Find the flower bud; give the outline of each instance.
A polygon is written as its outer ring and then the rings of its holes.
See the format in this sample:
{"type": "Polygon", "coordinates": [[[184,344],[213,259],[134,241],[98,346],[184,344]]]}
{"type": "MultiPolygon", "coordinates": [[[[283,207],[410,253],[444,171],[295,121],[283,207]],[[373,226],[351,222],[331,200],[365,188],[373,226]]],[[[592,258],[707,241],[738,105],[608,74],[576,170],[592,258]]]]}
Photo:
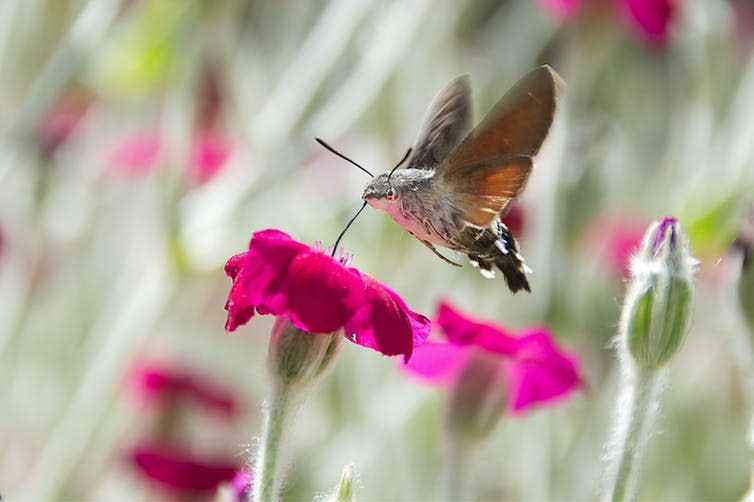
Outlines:
{"type": "Polygon", "coordinates": [[[325,502],[351,502],[354,498],[353,488],[354,468],[352,464],[349,464],[344,467],[340,478],[334,490],[331,495],[324,499],[325,502]]]}
{"type": "Polygon", "coordinates": [[[621,329],[629,352],[637,365],[646,369],[655,369],[666,363],[678,349],[686,334],[689,322],[693,290],[693,272],[697,261],[688,253],[688,247],[677,219],[665,216],[660,222],[653,223],[646,232],[639,250],[632,259],[630,280],[621,318],[621,329]]]}
{"type": "Polygon", "coordinates": [[[450,394],[447,415],[447,425],[451,434],[469,440],[481,439],[487,435],[497,423],[502,416],[508,397],[508,390],[501,380],[501,369],[500,362],[495,358],[481,351],[475,351],[471,353],[469,358],[455,382],[450,394]]]}
{"type": "Polygon", "coordinates": [[[278,317],[274,325],[271,334],[268,358],[268,367],[271,374],[276,383],[285,386],[306,385],[327,370],[337,353],[339,346],[340,336],[336,334],[313,334],[297,328],[286,318],[278,317]]]}

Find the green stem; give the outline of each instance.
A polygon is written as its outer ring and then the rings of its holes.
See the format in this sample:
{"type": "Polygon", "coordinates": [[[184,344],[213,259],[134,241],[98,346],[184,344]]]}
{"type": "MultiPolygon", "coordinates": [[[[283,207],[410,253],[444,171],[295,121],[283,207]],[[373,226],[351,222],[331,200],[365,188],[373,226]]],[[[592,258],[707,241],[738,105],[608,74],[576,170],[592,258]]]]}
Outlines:
{"type": "Polygon", "coordinates": [[[254,469],[254,478],[252,492],[250,496],[250,502],[272,502],[277,500],[278,490],[278,481],[277,476],[279,452],[284,428],[292,397],[292,387],[285,385],[275,385],[271,397],[264,424],[264,429],[259,450],[257,454],[254,469]]]}
{"type": "Polygon", "coordinates": [[[662,371],[637,368],[633,381],[628,383],[628,399],[619,401],[618,420],[616,431],[618,454],[614,458],[618,460],[613,471],[616,473],[607,499],[614,501],[632,500],[638,479],[637,473],[643,453],[659,403],[659,394],[661,390],[662,371]]]}
{"type": "Polygon", "coordinates": [[[452,501],[466,500],[468,497],[468,474],[467,469],[470,450],[470,446],[469,441],[452,433],[447,434],[444,463],[443,492],[441,499],[452,501]]]}

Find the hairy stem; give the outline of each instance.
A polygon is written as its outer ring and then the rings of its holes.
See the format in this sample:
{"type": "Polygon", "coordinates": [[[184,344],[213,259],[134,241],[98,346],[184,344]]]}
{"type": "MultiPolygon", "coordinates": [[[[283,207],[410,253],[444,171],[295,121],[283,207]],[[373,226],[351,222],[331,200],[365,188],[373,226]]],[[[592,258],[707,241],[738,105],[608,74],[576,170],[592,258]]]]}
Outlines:
{"type": "Polygon", "coordinates": [[[661,392],[664,371],[637,368],[634,376],[626,381],[623,397],[619,400],[612,449],[608,453],[613,462],[610,471],[612,475],[609,479],[609,486],[606,496],[606,500],[619,501],[630,500],[634,497],[638,479],[638,472],[644,449],[651,431],[652,424],[659,408],[659,396],[661,392]]]}
{"type": "Polygon", "coordinates": [[[271,502],[278,499],[279,481],[277,477],[278,467],[278,460],[284,428],[291,402],[291,387],[286,385],[275,385],[269,403],[269,407],[266,413],[260,447],[254,465],[254,479],[249,502],[271,502]]]}

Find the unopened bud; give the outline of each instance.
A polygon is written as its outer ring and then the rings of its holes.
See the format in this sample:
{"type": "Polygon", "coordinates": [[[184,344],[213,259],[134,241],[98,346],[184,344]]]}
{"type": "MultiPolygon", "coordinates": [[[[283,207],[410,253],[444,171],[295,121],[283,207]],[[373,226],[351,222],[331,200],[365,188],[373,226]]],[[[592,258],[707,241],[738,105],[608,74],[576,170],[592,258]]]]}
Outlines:
{"type": "Polygon", "coordinates": [[[639,250],[632,259],[630,280],[622,312],[621,327],[629,351],[637,366],[648,369],[655,369],[666,363],[677,351],[688,329],[693,291],[693,272],[697,261],[688,253],[688,247],[677,219],[665,216],[660,222],[653,223],[646,232],[639,250]]]}
{"type": "Polygon", "coordinates": [[[332,494],[322,500],[326,502],[352,502],[354,499],[354,468],[352,464],[349,464],[344,467],[340,478],[332,494]]]}
{"type": "Polygon", "coordinates": [[[315,334],[304,331],[295,327],[287,318],[279,317],[273,327],[271,335],[268,358],[268,366],[271,374],[276,383],[286,386],[306,385],[325,372],[330,365],[338,351],[340,338],[339,334],[315,334]]]}
{"type": "Polygon", "coordinates": [[[450,433],[455,436],[469,440],[481,439],[487,435],[497,423],[502,416],[508,396],[508,390],[503,384],[500,374],[501,369],[500,362],[495,357],[480,351],[473,351],[450,392],[447,415],[447,424],[450,433]]]}

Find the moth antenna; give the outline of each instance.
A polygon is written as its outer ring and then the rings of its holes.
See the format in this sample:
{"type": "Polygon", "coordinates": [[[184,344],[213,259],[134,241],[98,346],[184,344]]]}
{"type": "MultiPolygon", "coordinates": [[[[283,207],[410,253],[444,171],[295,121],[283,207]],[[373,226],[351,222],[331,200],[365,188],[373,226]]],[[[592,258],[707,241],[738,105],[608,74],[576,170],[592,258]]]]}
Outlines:
{"type": "Polygon", "coordinates": [[[389,183],[391,175],[392,175],[394,171],[402,165],[408,158],[412,152],[412,148],[410,146],[406,152],[404,156],[400,161],[389,173],[387,178],[387,182],[389,183]]]}
{"type": "Polygon", "coordinates": [[[373,174],[365,168],[343,154],[339,152],[325,142],[325,141],[318,137],[315,137],[315,140],[321,145],[332,153],[341,158],[345,160],[358,168],[367,174],[371,177],[374,178],[373,174]]]}
{"type": "Polygon", "coordinates": [[[331,256],[334,257],[338,246],[341,240],[346,232],[355,220],[367,205],[366,200],[362,205],[360,209],[354,214],[345,226],[336,240],[333,248],[331,256]]]}

